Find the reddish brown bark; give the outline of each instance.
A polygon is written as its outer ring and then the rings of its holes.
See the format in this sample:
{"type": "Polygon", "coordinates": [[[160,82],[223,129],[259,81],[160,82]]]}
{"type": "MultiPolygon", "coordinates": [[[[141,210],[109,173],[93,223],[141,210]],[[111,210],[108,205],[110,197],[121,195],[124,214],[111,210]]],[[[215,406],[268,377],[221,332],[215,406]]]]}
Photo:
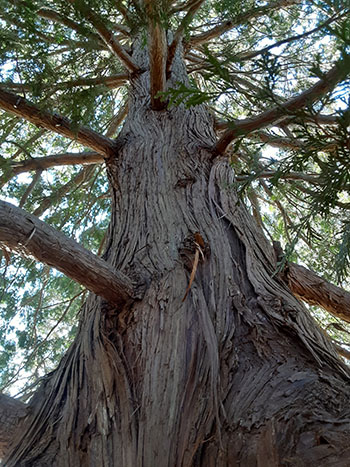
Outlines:
{"type": "Polygon", "coordinates": [[[320,306],[335,316],[347,322],[350,322],[350,293],[345,290],[330,283],[312,271],[302,266],[289,262],[286,274],[288,280],[288,284],[294,295],[311,305],[316,305],[320,306]]]}
{"type": "Polygon", "coordinates": [[[0,245],[4,245],[10,249],[26,255],[32,255],[38,260],[47,264],[57,269],[102,297],[109,302],[122,306],[134,296],[133,284],[130,279],[118,271],[113,270],[106,262],[63,234],[57,231],[34,216],[8,203],[0,201],[0,245]]]}
{"type": "Polygon", "coordinates": [[[0,89],[0,108],[25,119],[37,126],[47,129],[71,139],[77,141],[83,145],[87,146],[101,154],[108,156],[114,152],[116,148],[113,140],[103,136],[89,128],[81,127],[75,130],[72,126],[71,122],[66,118],[57,114],[51,113],[36,106],[20,96],[0,89]]]}
{"type": "Polygon", "coordinates": [[[259,115],[249,118],[237,121],[232,125],[233,127],[225,131],[215,146],[215,153],[223,153],[229,144],[236,138],[243,135],[248,134],[256,130],[264,128],[292,112],[305,108],[309,105],[318,100],[324,95],[334,88],[336,84],[346,76],[350,68],[350,58],[346,57],[341,60],[314,85],[297,96],[292,98],[280,105],[265,111],[259,115]]]}

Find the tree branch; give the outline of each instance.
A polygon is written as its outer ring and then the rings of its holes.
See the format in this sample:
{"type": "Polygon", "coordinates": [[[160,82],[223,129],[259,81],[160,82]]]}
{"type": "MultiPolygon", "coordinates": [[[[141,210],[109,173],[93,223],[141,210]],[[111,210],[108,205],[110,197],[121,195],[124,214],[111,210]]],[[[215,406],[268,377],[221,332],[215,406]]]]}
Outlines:
{"type": "Polygon", "coordinates": [[[109,137],[113,137],[117,130],[120,124],[122,123],[126,116],[128,112],[128,100],[112,118],[109,124],[106,132],[106,136],[109,137]]]}
{"type": "Polygon", "coordinates": [[[298,35],[291,36],[287,38],[278,41],[270,45],[258,50],[251,52],[246,52],[239,55],[239,60],[249,60],[256,57],[256,56],[261,55],[273,49],[282,45],[290,43],[298,40],[303,39],[321,30],[335,21],[340,19],[348,14],[347,12],[340,15],[334,15],[327,20],[322,23],[318,26],[310,30],[298,35]]]}
{"type": "Polygon", "coordinates": [[[204,0],[194,0],[191,5],[188,11],[182,20],[174,36],[174,38],[168,49],[168,54],[166,66],[166,75],[168,79],[170,76],[171,68],[175,55],[177,47],[184,34],[184,30],[191,21],[196,12],[197,12],[204,2],[204,0]]]}
{"type": "MultiPolygon", "coordinates": [[[[54,22],[59,23],[77,32],[85,37],[88,37],[98,42],[101,42],[99,35],[91,31],[88,31],[85,27],[78,23],[72,20],[65,15],[63,15],[49,8],[40,8],[37,12],[38,16],[43,18],[48,19],[54,22]]],[[[25,2],[20,2],[25,6],[25,2]]]]}
{"type": "Polygon", "coordinates": [[[18,427],[21,418],[25,417],[27,413],[27,407],[24,403],[17,399],[8,396],[4,394],[0,394],[0,459],[4,457],[9,445],[14,437],[15,432],[18,427]]]}
{"type": "Polygon", "coordinates": [[[336,142],[331,142],[329,141],[322,146],[320,145],[317,147],[299,139],[295,138],[291,138],[279,137],[271,135],[262,131],[257,132],[247,136],[250,139],[258,139],[264,143],[266,143],[271,146],[280,148],[284,149],[301,150],[311,150],[318,151],[316,150],[329,151],[334,151],[338,146],[336,142]]]}
{"type": "MultiPolygon", "coordinates": [[[[332,115],[324,115],[320,114],[316,115],[312,115],[304,114],[303,117],[303,122],[318,125],[337,125],[339,122],[339,117],[332,115]]],[[[220,131],[221,130],[225,130],[231,127],[240,123],[240,120],[233,119],[229,122],[218,119],[215,119],[215,129],[220,131]]],[[[285,127],[290,124],[297,123],[295,116],[287,116],[274,123],[275,126],[280,127],[285,127]]],[[[216,110],[212,108],[213,112],[216,110]]]]}
{"type": "Polygon", "coordinates": [[[65,117],[41,109],[36,106],[25,99],[19,96],[0,89],[0,108],[5,110],[25,119],[39,127],[43,127],[54,132],[62,135],[92,149],[105,156],[111,156],[115,151],[115,142],[112,140],[86,127],[81,127],[76,130],[72,127],[72,123],[65,117]]]}
{"type": "Polygon", "coordinates": [[[264,112],[257,116],[237,121],[232,128],[227,130],[218,141],[215,146],[214,150],[216,154],[223,153],[229,144],[236,138],[268,126],[274,123],[282,117],[285,117],[287,113],[295,112],[306,107],[319,99],[334,88],[349,72],[350,68],[350,55],[341,60],[314,85],[297,96],[288,100],[282,104],[264,112]]]}
{"type": "MultiPolygon", "coordinates": [[[[112,89],[114,89],[123,85],[128,81],[129,75],[124,73],[105,77],[89,78],[79,78],[75,80],[60,82],[57,83],[53,86],[50,85],[50,90],[69,89],[79,86],[89,86],[104,85],[112,89]]],[[[0,82],[0,88],[7,89],[22,91],[31,91],[35,83],[15,83],[7,81],[3,82],[0,82]]]]}
{"type": "Polygon", "coordinates": [[[150,65],[150,84],[151,104],[152,110],[161,110],[165,108],[167,104],[158,97],[156,97],[159,92],[164,92],[166,84],[166,71],[167,49],[167,44],[166,33],[160,22],[160,19],[157,17],[155,9],[155,0],[146,0],[145,3],[146,10],[148,17],[149,51],[150,65]]]}
{"type": "Polygon", "coordinates": [[[94,27],[97,32],[102,39],[115,56],[120,59],[124,66],[132,73],[140,71],[138,66],[134,62],[129,54],[125,51],[123,47],[115,37],[112,32],[107,29],[104,23],[91,9],[88,5],[83,5],[82,2],[78,2],[75,0],[68,0],[94,27]]]}
{"type": "MultiPolygon", "coordinates": [[[[267,170],[263,170],[260,172],[258,172],[254,178],[259,179],[263,178],[266,179],[270,179],[276,176],[278,179],[295,180],[302,180],[308,182],[312,184],[319,185],[323,183],[318,174],[307,174],[302,172],[298,172],[278,173],[275,171],[267,170]]],[[[236,175],[236,181],[240,182],[245,181],[252,177],[251,175],[236,175]]]]}
{"type": "Polygon", "coordinates": [[[43,222],[34,216],[8,203],[0,201],[0,243],[6,247],[22,254],[34,256],[38,260],[50,266],[55,268],[109,302],[121,307],[135,296],[132,281],[120,271],[116,271],[102,259],[90,252],[73,240],[43,222]]]}
{"type": "Polygon", "coordinates": [[[67,165],[86,165],[100,163],[104,161],[104,159],[102,155],[96,152],[71,153],[67,152],[68,153],[57,154],[45,157],[36,158],[30,159],[20,162],[15,163],[11,165],[12,173],[16,175],[25,172],[33,170],[43,170],[47,169],[51,167],[67,165]]]}
{"type": "Polygon", "coordinates": [[[333,315],[347,322],[350,322],[350,293],[339,287],[335,286],[319,276],[313,271],[294,263],[288,263],[286,273],[289,287],[294,295],[311,305],[316,305],[321,307],[333,315]]]}
{"type": "Polygon", "coordinates": [[[57,204],[61,201],[62,197],[66,196],[69,192],[75,190],[90,179],[93,174],[95,170],[95,165],[90,165],[82,168],[73,178],[71,178],[68,182],[56,189],[52,191],[51,195],[49,195],[40,200],[40,205],[34,210],[33,215],[39,217],[48,209],[53,205],[57,204]]]}
{"type": "Polygon", "coordinates": [[[296,4],[301,3],[300,0],[281,0],[265,6],[254,8],[246,12],[236,16],[233,20],[222,23],[209,30],[197,35],[191,37],[189,43],[189,47],[197,46],[201,44],[205,43],[212,39],[217,37],[231,30],[235,27],[250,20],[264,15],[275,9],[279,9],[296,4]]]}

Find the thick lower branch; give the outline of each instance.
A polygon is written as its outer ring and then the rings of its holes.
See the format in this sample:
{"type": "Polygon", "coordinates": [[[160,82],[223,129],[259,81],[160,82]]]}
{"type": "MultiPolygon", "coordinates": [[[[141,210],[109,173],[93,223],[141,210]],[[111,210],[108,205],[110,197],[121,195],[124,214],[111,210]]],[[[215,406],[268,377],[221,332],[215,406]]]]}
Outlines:
{"type": "Polygon", "coordinates": [[[0,459],[4,457],[10,443],[14,437],[14,434],[18,426],[20,419],[26,415],[27,411],[26,404],[25,404],[19,400],[15,399],[3,394],[0,394],[0,459]]]}
{"type": "Polygon", "coordinates": [[[32,255],[38,260],[55,268],[109,302],[121,307],[134,296],[133,284],[129,278],[119,271],[115,271],[103,260],[60,232],[51,227],[32,215],[6,202],[0,201],[0,244],[25,255],[32,255]]]}
{"type": "Polygon", "coordinates": [[[288,263],[287,274],[288,284],[293,294],[310,305],[316,305],[321,307],[333,315],[347,322],[350,322],[350,293],[341,288],[334,285],[319,276],[314,272],[294,263],[288,263]]]}
{"type": "Polygon", "coordinates": [[[20,96],[0,89],[0,108],[12,113],[30,122],[39,127],[42,127],[76,141],[106,156],[114,155],[115,147],[115,142],[112,140],[86,127],[81,127],[75,130],[70,121],[66,118],[57,114],[51,113],[36,106],[20,96]]]}

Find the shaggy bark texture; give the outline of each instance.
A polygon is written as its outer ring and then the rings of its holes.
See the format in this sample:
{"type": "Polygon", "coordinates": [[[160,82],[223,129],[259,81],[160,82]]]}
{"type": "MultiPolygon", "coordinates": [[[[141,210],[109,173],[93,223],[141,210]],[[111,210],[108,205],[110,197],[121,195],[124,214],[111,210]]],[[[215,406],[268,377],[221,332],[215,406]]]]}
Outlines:
{"type": "MultiPolygon", "coordinates": [[[[236,466],[247,467],[308,466],[316,462],[324,466],[348,466],[350,425],[348,370],[338,359],[332,346],[285,284],[274,275],[276,260],[274,251],[235,194],[233,171],[224,157],[213,159],[209,149],[215,142],[212,120],[204,105],[186,109],[182,106],[158,112],[150,109],[149,72],[131,79],[129,113],[118,142],[119,151],[106,161],[113,193],[113,206],[107,246],[104,256],[109,265],[147,285],[144,297],[128,306],[116,308],[92,294],[81,313],[81,324],[76,340],[56,371],[49,375],[31,403],[31,414],[24,422],[8,456],[6,466],[66,466],[143,467],[236,466]],[[199,255],[198,267],[188,297],[183,301],[197,251],[199,255]]],[[[178,54],[173,63],[172,83],[186,80],[184,67],[178,54]]],[[[148,68],[147,54],[136,48],[132,58],[141,69],[148,68]]]]}
{"type": "Polygon", "coordinates": [[[0,394],[0,460],[4,455],[13,437],[13,434],[17,428],[19,424],[20,419],[24,417],[27,413],[27,409],[25,404],[18,400],[12,398],[4,394],[0,394]]]}

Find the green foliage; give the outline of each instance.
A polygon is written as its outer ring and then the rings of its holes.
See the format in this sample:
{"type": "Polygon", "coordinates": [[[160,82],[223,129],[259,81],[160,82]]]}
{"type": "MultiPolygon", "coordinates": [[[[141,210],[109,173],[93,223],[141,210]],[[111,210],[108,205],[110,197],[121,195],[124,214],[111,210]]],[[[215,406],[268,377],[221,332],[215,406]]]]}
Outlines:
{"type": "Polygon", "coordinates": [[[184,104],[186,108],[193,106],[198,105],[211,100],[212,96],[208,93],[202,91],[195,87],[189,87],[179,81],[176,88],[171,88],[167,91],[159,94],[162,101],[168,101],[168,108],[182,104],[184,104]]]}

